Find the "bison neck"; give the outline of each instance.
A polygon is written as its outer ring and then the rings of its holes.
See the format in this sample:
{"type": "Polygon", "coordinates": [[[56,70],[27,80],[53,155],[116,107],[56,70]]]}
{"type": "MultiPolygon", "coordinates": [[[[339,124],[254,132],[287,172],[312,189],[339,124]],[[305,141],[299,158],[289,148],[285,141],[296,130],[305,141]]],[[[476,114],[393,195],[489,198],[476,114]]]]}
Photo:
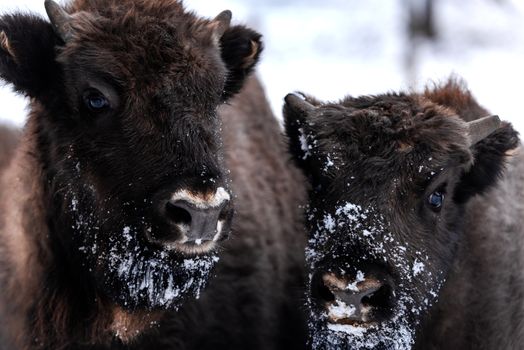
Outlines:
{"type": "Polygon", "coordinates": [[[7,348],[30,349],[34,348],[53,349],[78,348],[76,344],[109,345],[113,342],[128,342],[159,321],[163,314],[156,312],[127,312],[100,294],[86,271],[75,261],[56,237],[60,234],[68,234],[51,219],[53,211],[51,197],[47,185],[50,179],[43,166],[46,148],[40,145],[36,118],[30,117],[19,146],[10,165],[1,175],[0,209],[2,214],[0,218],[0,288],[0,339],[7,348]]]}

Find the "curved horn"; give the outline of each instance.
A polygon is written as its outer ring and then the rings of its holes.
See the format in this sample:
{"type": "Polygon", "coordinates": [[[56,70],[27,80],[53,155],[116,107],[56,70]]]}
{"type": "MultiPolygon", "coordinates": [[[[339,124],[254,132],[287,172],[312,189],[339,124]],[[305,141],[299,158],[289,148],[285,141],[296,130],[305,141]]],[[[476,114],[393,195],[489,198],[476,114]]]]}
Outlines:
{"type": "Polygon", "coordinates": [[[47,14],[50,20],[56,34],[66,43],[73,35],[73,31],[71,25],[72,16],[67,13],[59,4],[52,0],[45,0],[45,3],[44,3],[47,14]]]}
{"type": "Polygon", "coordinates": [[[214,28],[214,34],[216,38],[220,39],[228,28],[230,27],[230,25],[232,17],[232,12],[229,10],[224,10],[213,19],[212,24],[214,28]]]}
{"type": "Polygon", "coordinates": [[[489,116],[469,122],[467,123],[470,137],[472,141],[472,146],[488,136],[500,127],[501,122],[499,117],[497,115],[489,116]]]}
{"type": "Polygon", "coordinates": [[[316,107],[310,103],[305,99],[304,95],[297,93],[291,93],[286,96],[285,99],[286,104],[290,106],[292,109],[300,111],[306,114],[310,113],[316,109],[316,107]]]}

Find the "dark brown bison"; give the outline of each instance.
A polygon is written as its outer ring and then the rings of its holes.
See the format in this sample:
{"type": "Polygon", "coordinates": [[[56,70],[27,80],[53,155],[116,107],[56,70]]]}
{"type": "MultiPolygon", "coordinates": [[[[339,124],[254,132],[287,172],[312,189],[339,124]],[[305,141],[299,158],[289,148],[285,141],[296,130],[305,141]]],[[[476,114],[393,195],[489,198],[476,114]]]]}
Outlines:
{"type": "MultiPolygon", "coordinates": [[[[293,188],[300,174],[288,164],[280,137],[280,132],[257,80],[246,80],[259,58],[262,47],[260,34],[241,25],[230,26],[231,12],[225,11],[212,20],[199,18],[174,0],[77,0],[63,8],[49,0],[45,4],[50,21],[28,14],[3,15],[0,19],[0,75],[19,92],[31,97],[31,113],[15,153],[1,174],[0,199],[0,337],[3,349],[264,349],[301,347],[305,342],[305,333],[296,292],[301,284],[300,261],[299,190],[293,188]],[[233,202],[236,202],[236,221],[232,224],[233,202]],[[231,230],[234,239],[222,243],[231,230]],[[211,275],[218,277],[206,288],[211,275]],[[244,85],[244,91],[232,98],[244,85]]],[[[7,155],[8,145],[0,150],[7,155]]]]}
{"type": "Polygon", "coordinates": [[[524,192],[524,164],[522,156],[511,156],[519,144],[518,134],[509,123],[503,122],[478,105],[467,89],[454,80],[444,85],[428,89],[423,93],[394,93],[356,98],[348,97],[337,103],[322,103],[310,97],[288,95],[284,109],[286,128],[293,156],[311,181],[310,200],[308,212],[309,242],[306,255],[310,277],[308,295],[310,346],[317,349],[514,349],[524,345],[524,275],[522,271],[524,260],[524,206],[521,199],[524,192]]]}

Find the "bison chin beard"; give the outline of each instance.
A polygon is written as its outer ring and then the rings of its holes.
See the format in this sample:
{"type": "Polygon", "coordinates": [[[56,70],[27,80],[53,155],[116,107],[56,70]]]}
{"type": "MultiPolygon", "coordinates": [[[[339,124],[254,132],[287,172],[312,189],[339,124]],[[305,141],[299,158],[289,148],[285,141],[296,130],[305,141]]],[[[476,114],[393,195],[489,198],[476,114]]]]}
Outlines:
{"type": "Polygon", "coordinates": [[[412,312],[414,303],[412,298],[405,294],[399,292],[400,296],[399,301],[395,308],[393,317],[388,320],[366,326],[346,324],[330,324],[326,313],[320,313],[310,308],[309,327],[310,333],[309,348],[314,349],[332,350],[339,349],[353,349],[357,350],[370,349],[379,349],[383,350],[390,349],[411,349],[414,343],[416,322],[413,322],[412,312]]]}
{"type": "Polygon", "coordinates": [[[101,289],[114,301],[123,308],[129,310],[177,310],[185,298],[193,297],[198,299],[202,290],[204,289],[211,274],[212,270],[219,258],[215,255],[208,255],[193,257],[184,257],[163,251],[153,250],[148,247],[139,246],[130,242],[122,249],[111,249],[110,253],[99,258],[101,280],[102,284],[101,289]]]}
{"type": "Polygon", "coordinates": [[[122,233],[119,237],[111,240],[104,251],[99,251],[96,262],[95,278],[98,282],[100,290],[125,310],[177,310],[185,298],[193,297],[198,299],[201,292],[205,287],[218,258],[215,254],[204,255],[192,257],[185,257],[175,253],[161,250],[145,244],[139,238],[138,230],[127,226],[122,228],[122,233]]]}
{"type": "Polygon", "coordinates": [[[141,223],[123,224],[129,221],[118,210],[94,209],[94,193],[88,185],[81,191],[67,191],[65,211],[68,225],[73,230],[72,239],[73,249],[80,251],[77,257],[85,269],[89,271],[100,294],[108,298],[126,311],[150,311],[177,310],[186,298],[199,298],[201,292],[205,287],[214,267],[220,258],[214,253],[189,257],[173,251],[166,251],[147,242],[145,238],[145,229],[152,226],[142,218],[141,223]]]}

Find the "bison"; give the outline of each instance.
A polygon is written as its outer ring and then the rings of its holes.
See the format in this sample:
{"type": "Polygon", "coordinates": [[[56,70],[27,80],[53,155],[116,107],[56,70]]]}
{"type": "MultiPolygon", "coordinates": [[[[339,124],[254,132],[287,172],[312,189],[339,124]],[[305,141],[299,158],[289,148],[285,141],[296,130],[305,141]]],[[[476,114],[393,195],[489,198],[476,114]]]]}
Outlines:
{"type": "Polygon", "coordinates": [[[210,21],[185,10],[178,0],[76,0],[63,7],[50,0],[44,1],[50,21],[30,14],[8,14],[0,17],[0,76],[31,101],[29,118],[15,150],[2,141],[0,152],[7,157],[2,167],[0,195],[0,349],[256,349],[301,348],[306,340],[305,322],[296,293],[302,284],[301,265],[302,236],[298,206],[304,195],[294,185],[302,176],[288,161],[278,125],[269,108],[261,87],[255,78],[247,78],[259,59],[263,44],[259,33],[241,25],[230,25],[231,13],[226,10],[210,21]],[[224,242],[231,231],[233,239],[224,242]]]}
{"type": "Polygon", "coordinates": [[[286,97],[285,122],[291,152],[311,183],[307,220],[309,238],[306,256],[309,275],[307,302],[309,317],[309,347],[318,349],[517,349],[524,344],[524,205],[524,157],[517,154],[519,142],[518,134],[508,122],[502,122],[479,105],[462,81],[453,78],[448,83],[431,85],[423,92],[390,93],[376,96],[347,97],[337,103],[325,103],[305,95],[291,94],[286,97]]]}

